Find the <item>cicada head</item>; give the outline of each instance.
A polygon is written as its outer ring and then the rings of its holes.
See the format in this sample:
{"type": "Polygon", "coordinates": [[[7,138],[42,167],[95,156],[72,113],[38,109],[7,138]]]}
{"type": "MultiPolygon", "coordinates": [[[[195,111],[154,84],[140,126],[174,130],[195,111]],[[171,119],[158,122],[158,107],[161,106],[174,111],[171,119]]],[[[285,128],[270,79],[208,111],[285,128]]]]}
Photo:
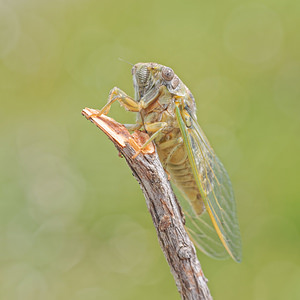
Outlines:
{"type": "Polygon", "coordinates": [[[184,95],[187,89],[185,86],[171,68],[155,63],[138,63],[133,66],[132,71],[135,93],[135,97],[137,101],[140,101],[143,97],[148,99],[155,96],[162,85],[166,86],[167,90],[172,94],[180,95],[184,95]]]}

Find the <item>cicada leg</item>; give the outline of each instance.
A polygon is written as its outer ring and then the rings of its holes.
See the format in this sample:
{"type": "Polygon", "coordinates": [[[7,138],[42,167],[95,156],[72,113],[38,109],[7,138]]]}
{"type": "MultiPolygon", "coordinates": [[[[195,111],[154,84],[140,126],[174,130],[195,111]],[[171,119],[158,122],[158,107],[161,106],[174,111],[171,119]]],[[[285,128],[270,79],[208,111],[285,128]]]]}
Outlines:
{"type": "Polygon", "coordinates": [[[120,89],[116,87],[115,87],[110,91],[107,104],[98,112],[89,116],[89,118],[108,114],[109,111],[112,104],[116,101],[118,101],[122,107],[123,106],[126,110],[133,112],[138,112],[140,109],[139,103],[137,102],[120,89]]]}
{"type": "Polygon", "coordinates": [[[122,124],[125,126],[127,130],[132,132],[140,129],[143,125],[142,123],[138,123],[134,124],[122,124]]]}
{"type": "Polygon", "coordinates": [[[144,124],[144,126],[147,132],[152,133],[153,133],[149,139],[138,149],[133,157],[132,157],[133,159],[137,157],[147,145],[155,139],[168,125],[166,122],[153,122],[155,123],[148,124],[144,124]]]}

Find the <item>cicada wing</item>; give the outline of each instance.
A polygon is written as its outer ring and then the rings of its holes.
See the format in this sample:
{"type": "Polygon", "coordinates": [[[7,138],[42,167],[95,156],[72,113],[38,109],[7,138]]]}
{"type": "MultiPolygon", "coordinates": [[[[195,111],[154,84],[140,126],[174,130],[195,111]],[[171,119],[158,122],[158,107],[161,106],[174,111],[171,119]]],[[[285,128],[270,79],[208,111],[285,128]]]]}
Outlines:
{"type": "MultiPolygon", "coordinates": [[[[180,110],[176,105],[176,114],[186,149],[193,172],[194,177],[205,205],[208,214],[221,242],[231,257],[238,262],[241,261],[241,239],[237,217],[235,201],[231,183],[228,175],[223,165],[215,154],[208,141],[194,117],[190,113],[191,119],[191,126],[187,129],[181,115],[180,110]]],[[[196,218],[202,218],[202,214],[196,218]]]]}
{"type": "Polygon", "coordinates": [[[216,259],[224,259],[229,257],[228,253],[224,247],[215,229],[207,212],[205,212],[200,216],[196,214],[193,208],[188,199],[186,199],[182,193],[173,185],[172,185],[178,199],[184,212],[185,220],[185,226],[188,233],[190,237],[193,241],[196,247],[204,253],[209,256],[216,259]]]}

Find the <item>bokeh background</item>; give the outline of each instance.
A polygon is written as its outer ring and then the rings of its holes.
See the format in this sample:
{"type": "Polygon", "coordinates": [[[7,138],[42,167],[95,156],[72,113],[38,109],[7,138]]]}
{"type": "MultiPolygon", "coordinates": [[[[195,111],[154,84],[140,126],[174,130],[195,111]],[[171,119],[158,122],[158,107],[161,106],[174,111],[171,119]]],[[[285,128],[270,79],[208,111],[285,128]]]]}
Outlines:
{"type": "MultiPolygon", "coordinates": [[[[110,89],[116,85],[133,96],[131,65],[118,60],[119,57],[132,63],[152,61],[171,66],[196,97],[198,112],[198,120],[227,169],[232,180],[236,196],[243,243],[243,260],[240,265],[231,260],[217,261],[198,253],[214,299],[300,299],[299,183],[300,123],[300,2],[291,0],[233,1],[174,1],[36,0],[0,0],[0,164],[1,168],[0,191],[0,299],[20,300],[57,299],[91,300],[100,299],[179,299],[179,295],[158,243],[155,231],[142,194],[128,167],[104,134],[80,115],[83,107],[100,108],[105,104],[110,89]]],[[[124,123],[133,123],[136,117],[115,104],[110,115],[124,123]]]]}

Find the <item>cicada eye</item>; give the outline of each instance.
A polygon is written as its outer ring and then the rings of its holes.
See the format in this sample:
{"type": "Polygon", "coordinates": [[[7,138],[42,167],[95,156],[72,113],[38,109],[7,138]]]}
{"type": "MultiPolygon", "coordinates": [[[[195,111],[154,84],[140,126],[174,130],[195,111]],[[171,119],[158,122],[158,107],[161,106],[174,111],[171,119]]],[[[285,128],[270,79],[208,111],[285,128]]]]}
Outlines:
{"type": "Polygon", "coordinates": [[[167,67],[163,67],[162,70],[162,77],[167,81],[168,81],[172,80],[174,76],[174,72],[171,68],[167,67]]]}

